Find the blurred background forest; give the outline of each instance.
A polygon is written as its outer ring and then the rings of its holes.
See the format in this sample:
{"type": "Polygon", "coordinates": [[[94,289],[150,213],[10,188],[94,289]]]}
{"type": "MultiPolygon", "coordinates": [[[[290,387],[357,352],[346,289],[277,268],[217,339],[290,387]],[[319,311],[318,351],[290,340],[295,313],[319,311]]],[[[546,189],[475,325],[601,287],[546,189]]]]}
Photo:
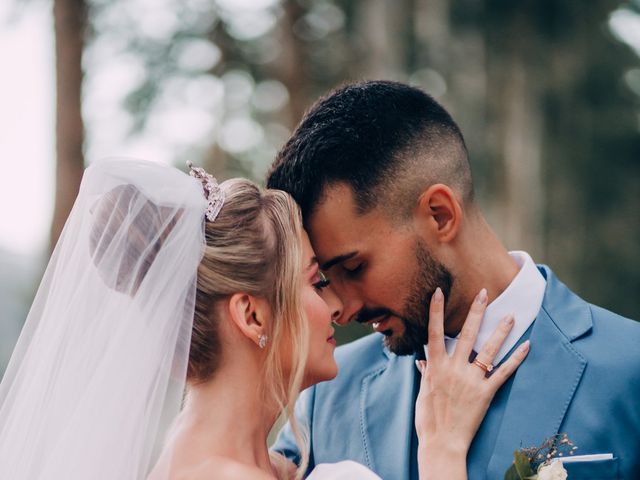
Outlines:
{"type": "MultiPolygon", "coordinates": [[[[262,182],[269,163],[310,104],[320,95],[349,80],[390,78],[420,86],[449,108],[466,137],[480,199],[490,222],[509,248],[528,250],[538,262],[550,264],[557,274],[584,298],[629,317],[640,319],[640,112],[640,1],[570,0],[5,0],[0,10],[0,59],[3,71],[0,94],[0,373],[9,357],[50,252],[74,200],[85,165],[106,156],[133,156],[182,166],[187,159],[203,165],[219,177],[246,176],[262,182]]],[[[340,331],[342,343],[366,331],[354,326],[340,331]]]]}

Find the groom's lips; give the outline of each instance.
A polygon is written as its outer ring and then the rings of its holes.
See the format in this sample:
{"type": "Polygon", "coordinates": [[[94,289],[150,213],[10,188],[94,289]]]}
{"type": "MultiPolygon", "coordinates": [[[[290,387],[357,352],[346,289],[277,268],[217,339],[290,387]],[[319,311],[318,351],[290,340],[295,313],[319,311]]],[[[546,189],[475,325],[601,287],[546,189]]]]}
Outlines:
{"type": "Polygon", "coordinates": [[[391,332],[390,326],[390,322],[391,316],[387,315],[366,323],[370,324],[375,331],[387,335],[391,332]]]}

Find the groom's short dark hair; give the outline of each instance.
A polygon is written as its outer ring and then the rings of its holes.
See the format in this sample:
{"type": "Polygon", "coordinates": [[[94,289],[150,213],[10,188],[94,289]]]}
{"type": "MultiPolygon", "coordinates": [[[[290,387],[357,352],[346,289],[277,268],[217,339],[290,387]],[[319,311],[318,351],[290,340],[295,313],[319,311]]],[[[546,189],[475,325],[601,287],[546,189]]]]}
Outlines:
{"type": "Polygon", "coordinates": [[[466,147],[460,130],[446,110],[430,96],[418,88],[392,81],[367,81],[344,86],[319,99],[307,112],[291,137],[278,154],[268,175],[267,186],[287,191],[296,199],[306,220],[321,201],[325,187],[341,182],[349,185],[353,191],[357,208],[362,215],[380,203],[390,209],[395,216],[408,214],[413,208],[416,196],[431,183],[445,183],[460,194],[464,202],[473,202],[473,188],[466,147]]]}

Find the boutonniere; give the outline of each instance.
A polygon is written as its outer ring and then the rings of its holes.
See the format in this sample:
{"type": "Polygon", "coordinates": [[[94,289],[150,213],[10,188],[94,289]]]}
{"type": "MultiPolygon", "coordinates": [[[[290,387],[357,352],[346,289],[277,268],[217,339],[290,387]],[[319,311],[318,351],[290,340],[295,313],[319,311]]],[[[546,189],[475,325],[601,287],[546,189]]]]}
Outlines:
{"type": "Polygon", "coordinates": [[[569,455],[573,455],[577,447],[571,442],[566,434],[557,434],[547,439],[538,447],[522,448],[514,453],[514,461],[505,474],[504,480],[567,480],[567,473],[560,459],[569,455]]]}

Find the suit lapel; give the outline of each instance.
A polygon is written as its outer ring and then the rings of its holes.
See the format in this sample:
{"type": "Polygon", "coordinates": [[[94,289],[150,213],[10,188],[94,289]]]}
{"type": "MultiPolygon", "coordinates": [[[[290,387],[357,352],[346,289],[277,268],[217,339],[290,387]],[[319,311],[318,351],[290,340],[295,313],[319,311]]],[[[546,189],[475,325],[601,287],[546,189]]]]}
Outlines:
{"type": "Polygon", "coordinates": [[[364,377],[361,384],[360,401],[360,425],[365,457],[367,466],[386,480],[409,478],[410,470],[411,443],[414,429],[414,394],[415,358],[411,356],[396,356],[384,350],[389,359],[388,363],[379,369],[364,377]]]}
{"type": "Polygon", "coordinates": [[[547,287],[542,308],[532,327],[530,339],[532,347],[527,358],[516,373],[505,409],[494,450],[488,465],[487,478],[501,478],[513,459],[513,452],[522,447],[537,446],[546,438],[558,433],[565,415],[574,395],[587,363],[585,359],[573,346],[571,342],[591,329],[592,322],[589,306],[571,292],[548,270],[541,270],[547,279],[547,287]]]}

